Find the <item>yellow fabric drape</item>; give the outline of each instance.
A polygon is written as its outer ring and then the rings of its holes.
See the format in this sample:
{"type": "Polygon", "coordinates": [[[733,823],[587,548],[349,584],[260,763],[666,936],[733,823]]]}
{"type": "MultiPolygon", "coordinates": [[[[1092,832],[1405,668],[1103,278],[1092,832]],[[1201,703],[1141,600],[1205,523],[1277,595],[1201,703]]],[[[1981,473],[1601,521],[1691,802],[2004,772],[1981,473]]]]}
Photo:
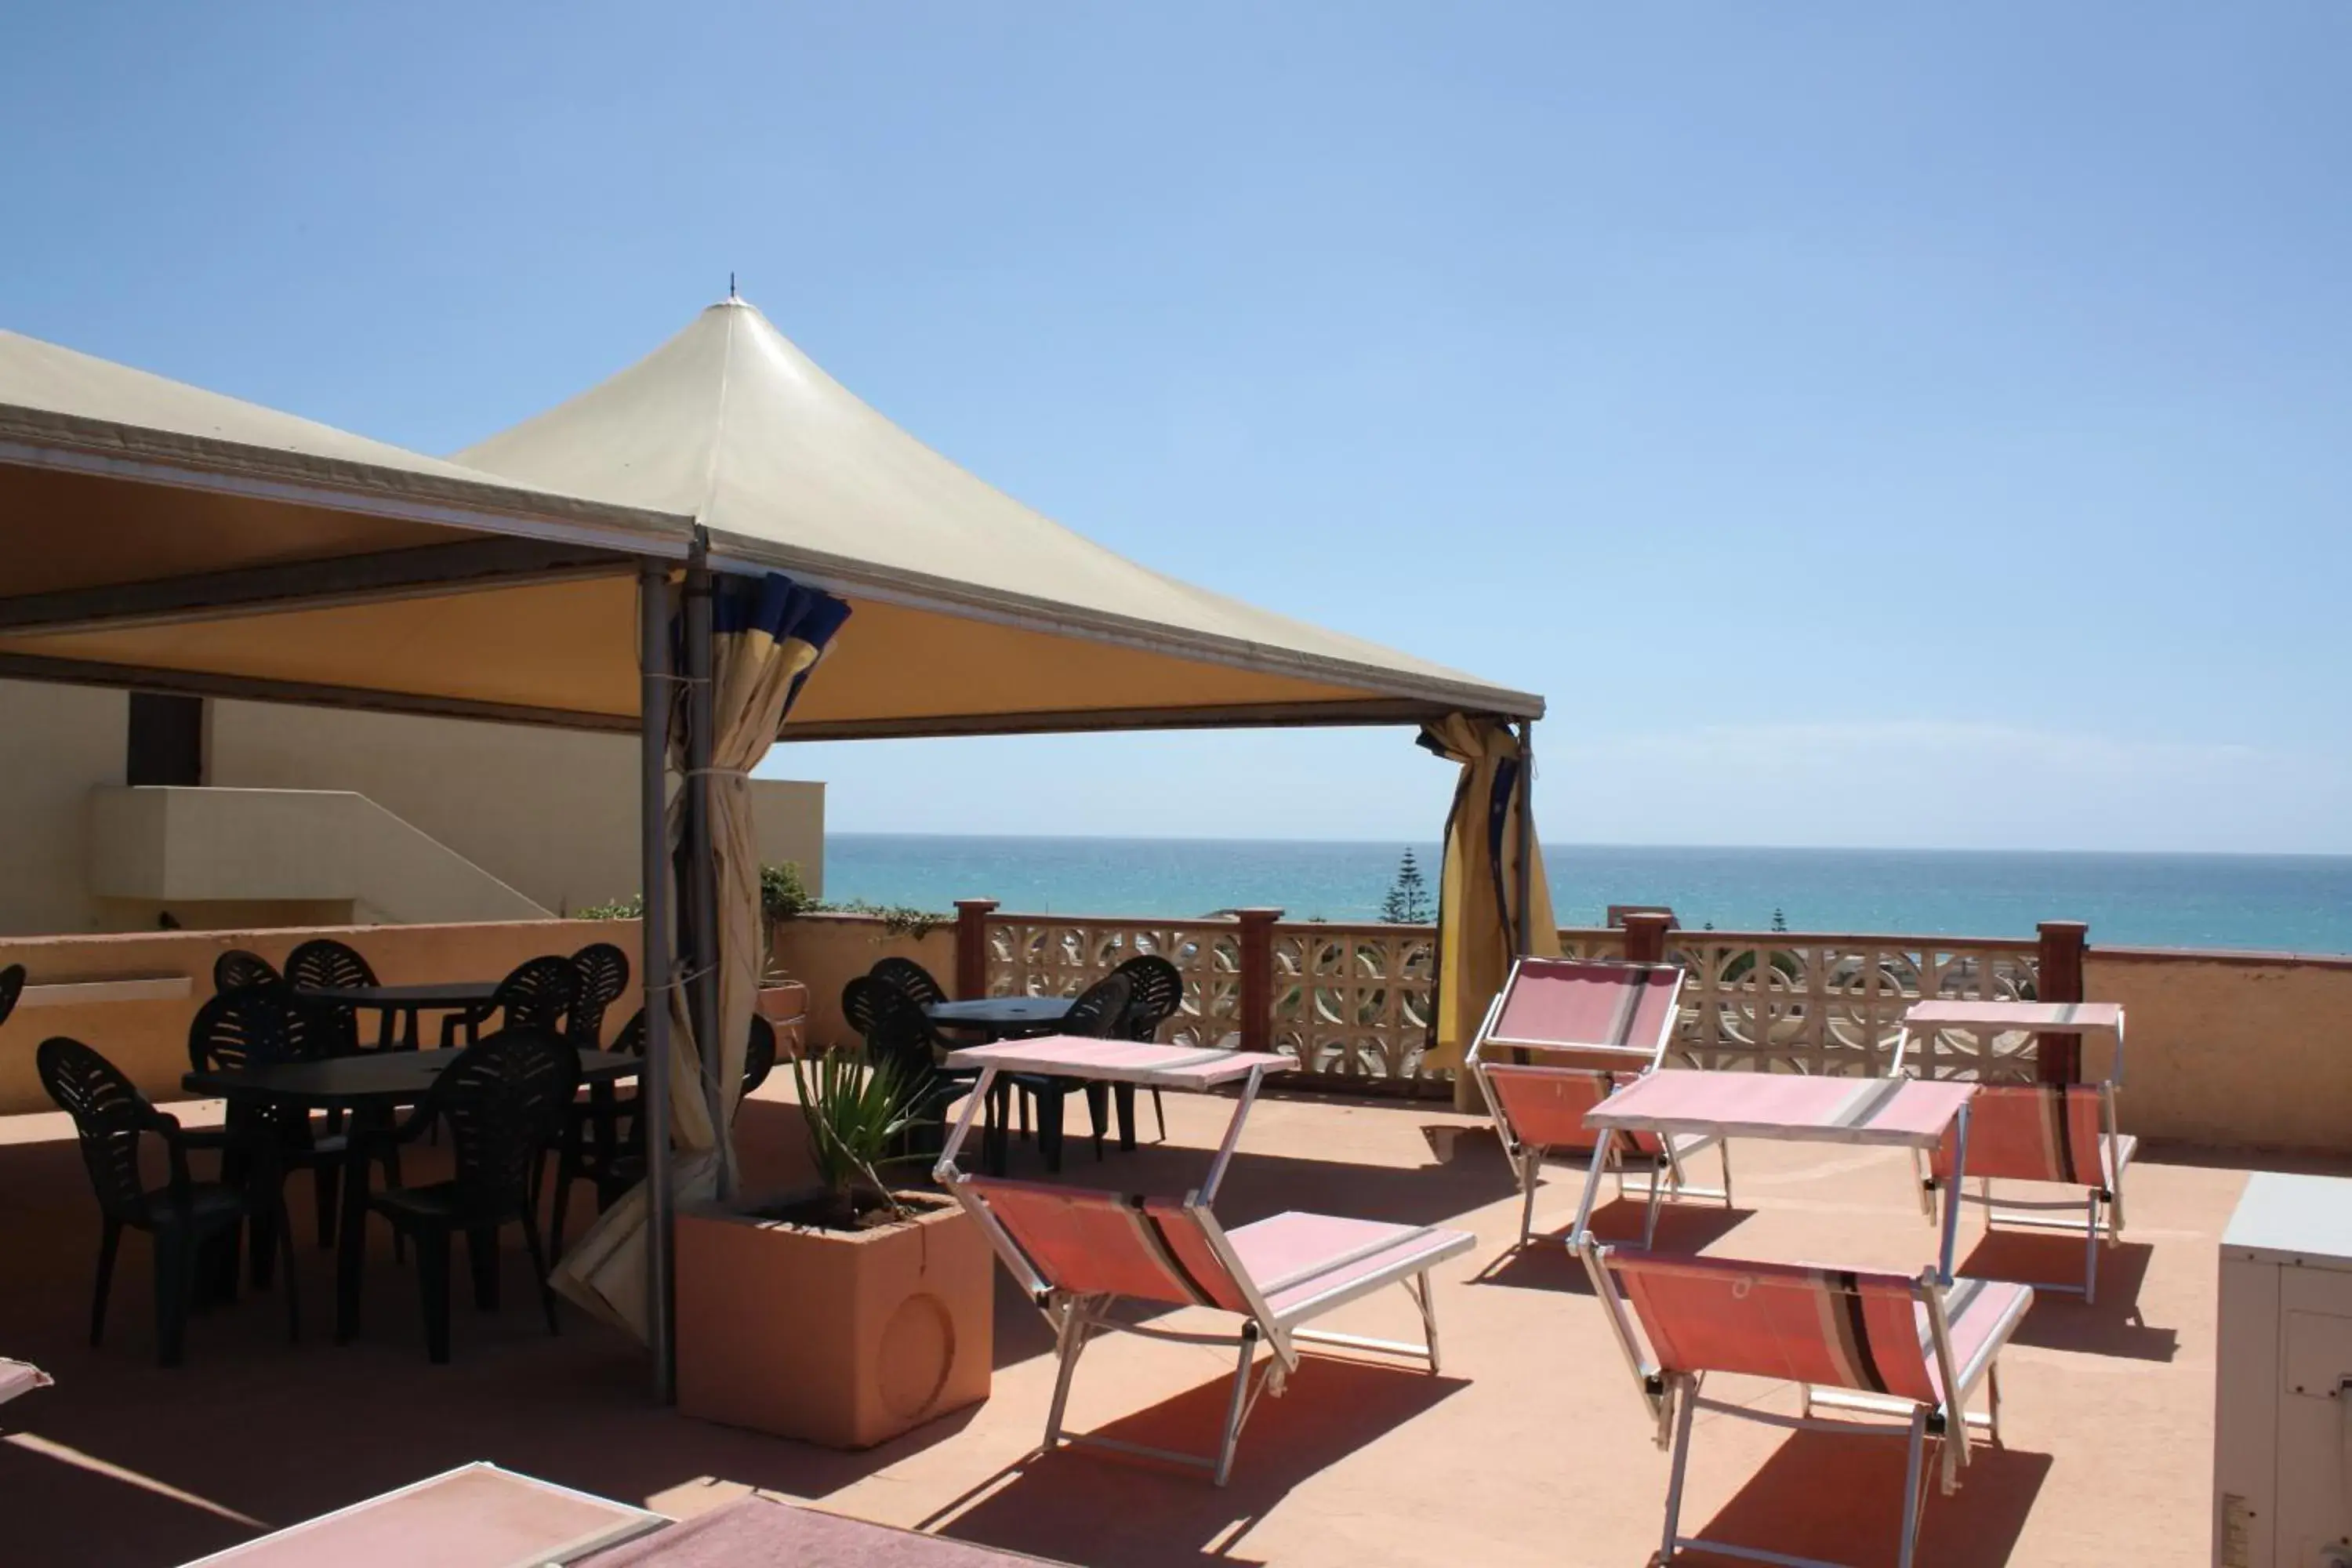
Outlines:
{"type": "MultiPolygon", "coordinates": [[[[1456,713],[1424,726],[1419,743],[1463,770],[1446,826],[1439,895],[1439,930],[1433,1047],[1425,1062],[1432,1068],[1458,1068],[1517,951],[1521,791],[1517,785],[1525,759],[1520,742],[1506,721],[1456,713]]],[[[1527,836],[1531,912],[1530,952],[1538,956],[1559,956],[1559,938],[1539,847],[1530,827],[1527,836]]]]}
{"type": "MultiPolygon", "coordinates": [[[[674,1146],[673,1191],[680,1207],[715,1197],[722,1171],[731,1178],[735,1159],[731,1128],[764,956],[761,952],[760,861],[748,785],[749,773],[772,746],[801,679],[820,658],[824,647],[792,636],[777,637],[756,626],[715,638],[710,809],[719,911],[719,1104],[713,1108],[701,1089],[701,1058],[684,1004],[684,987],[672,990],[670,1107],[674,1146]]],[[[641,1183],[602,1215],[553,1270],[554,1288],[597,1315],[646,1339],[646,1192],[641,1183]]],[[[674,847],[684,831],[685,790],[672,799],[667,825],[674,847]]]]}

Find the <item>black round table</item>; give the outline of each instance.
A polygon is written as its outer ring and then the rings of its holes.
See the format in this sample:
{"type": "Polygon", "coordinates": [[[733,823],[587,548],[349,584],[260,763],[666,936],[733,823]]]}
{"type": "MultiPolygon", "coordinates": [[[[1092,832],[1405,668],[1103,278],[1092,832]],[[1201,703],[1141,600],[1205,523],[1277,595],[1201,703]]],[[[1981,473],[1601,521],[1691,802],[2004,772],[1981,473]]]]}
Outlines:
{"type": "MultiPolygon", "coordinates": [[[[375,1146],[373,1137],[390,1129],[396,1109],[422,1101],[440,1075],[463,1052],[440,1050],[383,1052],[309,1061],[260,1064],[239,1068],[198,1069],[184,1074],[181,1083],[192,1093],[209,1098],[252,1100],[350,1112],[352,1122],[343,1159],[338,1242],[336,1340],[345,1342],[355,1330],[364,1259],[369,1159],[375,1146]]],[[[579,1052],[580,1081],[588,1086],[601,1122],[609,1122],[614,1083],[635,1075],[643,1065],[637,1056],[599,1050],[579,1052]]]]}
{"type": "MultiPolygon", "coordinates": [[[[464,1015],[484,1008],[494,999],[500,981],[491,980],[364,986],[296,986],[295,994],[301,1000],[382,1013],[385,1026],[381,1037],[381,1048],[414,1051],[419,1047],[419,1016],[424,1010],[464,1015]],[[403,1022],[398,1044],[394,1043],[392,1025],[395,1016],[403,1022]]],[[[443,1042],[445,1048],[451,1043],[451,1030],[445,1028],[443,1042]]]]}
{"type": "MultiPolygon", "coordinates": [[[[1070,996],[1013,995],[936,1003],[924,1007],[926,1018],[940,1027],[980,1032],[990,1041],[1034,1037],[1056,1033],[1076,998],[1070,996]]],[[[1108,1085],[1108,1099],[1115,1110],[1119,1144],[1124,1152],[1136,1147],[1134,1085],[1108,1085]]],[[[983,1133],[982,1157],[992,1173],[1002,1174],[1007,1153],[1001,1126],[993,1136],[983,1133]]],[[[1101,1124],[1105,1084],[1088,1083],[1083,1088],[1098,1128],[1101,1124]]],[[[1004,1080],[1003,1094],[1028,1079],[1045,1082],[1039,1075],[1010,1074],[1004,1080]]],[[[1058,1098],[1051,1120],[1051,1138],[1057,1160],[1060,1139],[1058,1098]]]]}
{"type": "Polygon", "coordinates": [[[980,998],[931,1004],[923,1008],[927,1018],[940,1026],[984,1033],[992,1041],[1051,1033],[1066,1016],[1076,998],[1026,995],[980,998]]]}

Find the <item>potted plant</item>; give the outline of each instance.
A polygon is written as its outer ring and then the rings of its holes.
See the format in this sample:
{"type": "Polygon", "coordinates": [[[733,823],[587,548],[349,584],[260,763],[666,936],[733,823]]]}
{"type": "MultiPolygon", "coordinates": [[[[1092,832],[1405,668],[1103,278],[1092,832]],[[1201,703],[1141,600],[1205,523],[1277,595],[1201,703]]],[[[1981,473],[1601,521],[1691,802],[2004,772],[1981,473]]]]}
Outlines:
{"type": "Polygon", "coordinates": [[[797,1056],[805,1026],[808,995],[806,987],[782,968],[775,955],[776,931],[779,924],[819,906],[807,891],[796,863],[763,865],[761,870],[761,974],[755,1007],[777,1029],[780,1055],[797,1056]]]}
{"type": "Polygon", "coordinates": [[[932,1095],[884,1065],[870,1066],[852,1052],[794,1058],[794,1074],[816,1181],[812,1187],[770,1202],[681,1210],[676,1233],[677,1392],[680,1411],[693,1416],[845,1448],[864,1448],[988,1396],[992,1365],[992,1255],[979,1225],[948,1196],[895,1190],[879,1175],[932,1095]]]}

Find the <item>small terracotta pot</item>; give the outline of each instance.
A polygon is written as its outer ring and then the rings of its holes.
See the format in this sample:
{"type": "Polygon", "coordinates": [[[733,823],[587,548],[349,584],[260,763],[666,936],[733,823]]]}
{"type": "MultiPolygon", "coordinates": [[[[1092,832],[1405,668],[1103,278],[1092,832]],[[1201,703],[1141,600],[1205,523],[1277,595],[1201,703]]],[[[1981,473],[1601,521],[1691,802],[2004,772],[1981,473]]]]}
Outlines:
{"type": "Polygon", "coordinates": [[[841,1232],[759,1218],[737,1206],[681,1209],[676,1230],[677,1403],[683,1415],[843,1448],[865,1448],[989,1396],[992,1367],[993,1255],[979,1225],[950,1199],[929,1194],[907,1194],[900,1201],[919,1212],[913,1220],[860,1232],[841,1232]]]}

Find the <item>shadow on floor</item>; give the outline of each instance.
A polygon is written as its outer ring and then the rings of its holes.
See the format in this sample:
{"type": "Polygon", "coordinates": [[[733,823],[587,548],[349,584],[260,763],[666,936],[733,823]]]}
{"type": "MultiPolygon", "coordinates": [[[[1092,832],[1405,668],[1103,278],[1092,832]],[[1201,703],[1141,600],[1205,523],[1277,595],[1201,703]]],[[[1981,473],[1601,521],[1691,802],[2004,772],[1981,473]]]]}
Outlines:
{"type": "MultiPolygon", "coordinates": [[[[1698,1528],[1685,1512],[1683,1532],[1792,1556],[1823,1559],[1854,1568],[1889,1568],[1898,1561],[1906,1445],[1899,1433],[1894,1436],[1803,1432],[1793,1435],[1715,1516],[1698,1528]]],[[[1948,1498],[1939,1489],[1937,1458],[1930,1445],[1923,1489],[1926,1503],[1915,1561],[1918,1568],[2000,1568],[2007,1563],[2053,1466],[2051,1456],[1994,1447],[1980,1441],[1974,1446],[1958,1490],[1948,1498]]],[[[1737,1559],[1694,1550],[1679,1562],[1729,1563],[1737,1559]]],[[[1663,1493],[1657,1518],[1663,1531],[1663,1493]]],[[[1703,1427],[1694,1441],[1707,1439],[1703,1427]]]]}
{"type": "MultiPolygon", "coordinates": [[[[2013,1335],[2013,1343],[2144,1361],[2171,1362],[2179,1352],[2179,1333],[2173,1329],[2146,1323],[2137,1301],[2154,1251],[2148,1244],[2126,1242],[2100,1248],[2097,1297],[2090,1302],[2072,1292],[2042,1289],[2013,1335]]],[[[1995,1230],[1982,1236],[1955,1271],[1964,1276],[2029,1283],[2053,1281],[2071,1284],[2082,1279],[2084,1250],[2080,1239],[2057,1234],[1995,1230]]]]}
{"type": "MultiPolygon", "coordinates": [[[[1294,1488],[1468,1386],[1463,1380],[1399,1366],[1311,1354],[1305,1357],[1284,1398],[1262,1398],[1242,1434],[1229,1486],[1217,1489],[1206,1473],[1140,1458],[1073,1446],[1029,1458],[984,1481],[922,1522],[921,1528],[978,1543],[1053,1558],[1163,1568],[1209,1562],[1251,1563],[1248,1532],[1294,1488]]],[[[1225,1415],[1231,1378],[1223,1376],[1095,1430],[1102,1437],[1205,1455],[1213,1452],[1225,1415]]]]}
{"type": "MultiPolygon", "coordinates": [[[[1497,1256],[1473,1277],[1471,1283],[1591,1296],[1595,1292],[1584,1263],[1569,1250],[1564,1233],[1538,1233],[1526,1244],[1497,1256]]],[[[1713,1200],[1664,1203],[1658,1216],[1654,1246],[1664,1251],[1700,1252],[1737,1228],[1754,1210],[1727,1207],[1713,1200]]],[[[1616,1199],[1596,1208],[1592,1217],[1593,1233],[1600,1241],[1639,1247],[1642,1240],[1646,1204],[1642,1198],[1616,1199]]]]}

